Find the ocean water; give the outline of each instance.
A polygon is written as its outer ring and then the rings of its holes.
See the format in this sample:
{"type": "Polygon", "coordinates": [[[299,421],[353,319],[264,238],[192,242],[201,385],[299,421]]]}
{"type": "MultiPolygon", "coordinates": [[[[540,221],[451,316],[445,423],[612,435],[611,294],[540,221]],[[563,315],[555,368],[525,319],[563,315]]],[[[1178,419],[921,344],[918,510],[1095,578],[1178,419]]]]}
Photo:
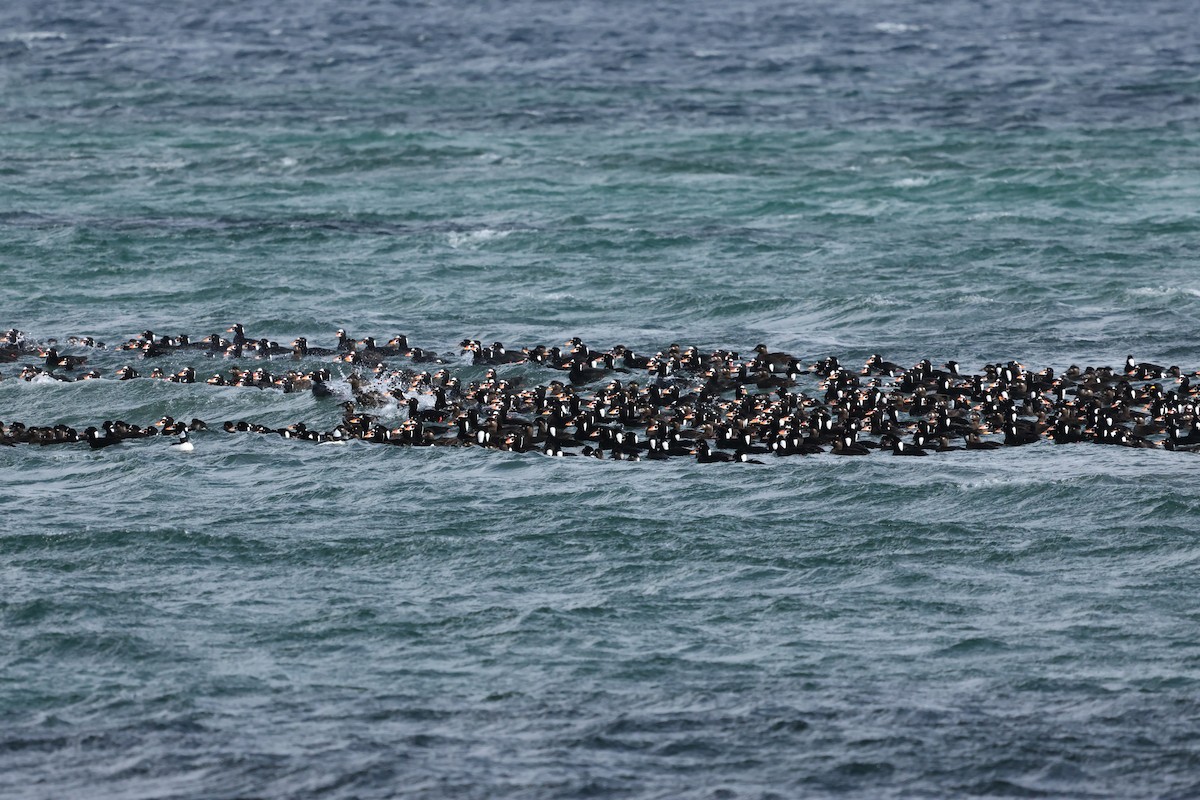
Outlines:
{"type": "MultiPolygon", "coordinates": [[[[1200,794],[1200,462],[1190,453],[1052,444],[915,459],[771,458],[767,464],[624,463],[463,450],[317,446],[210,429],[186,456],[153,439],[95,452],[83,446],[0,448],[0,793],[12,798],[339,798],[1194,797],[1200,794]]],[[[554,345],[578,335],[593,346],[770,348],[856,365],[876,351],[901,364],[956,359],[968,370],[1015,358],[1032,368],[1122,364],[1126,356],[1200,370],[1200,29],[1185,2],[574,2],[438,3],[366,2],[69,3],[14,0],[0,10],[0,323],[40,340],[90,334],[114,346],[146,330],[197,337],[242,322],[251,335],[330,346],[336,328],[456,354],[460,338],[554,345]]],[[[0,364],[0,420],[85,425],[116,417],[145,425],[163,416],[332,426],[342,409],[306,394],[110,379],[129,353],[91,352],[106,381],[18,381],[13,365],[0,364]]],[[[225,368],[172,355],[162,368],[225,368]]]]}

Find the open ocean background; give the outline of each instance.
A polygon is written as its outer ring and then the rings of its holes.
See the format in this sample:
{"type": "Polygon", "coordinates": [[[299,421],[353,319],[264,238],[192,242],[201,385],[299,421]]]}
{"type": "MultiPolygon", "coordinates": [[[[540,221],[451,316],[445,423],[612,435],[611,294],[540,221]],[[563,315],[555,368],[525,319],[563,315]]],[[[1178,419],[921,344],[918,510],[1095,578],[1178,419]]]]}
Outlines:
{"type": "MultiPolygon", "coordinates": [[[[652,353],[673,342],[750,351],[756,343],[856,366],[875,350],[900,364],[958,359],[968,371],[1011,358],[1033,367],[1123,363],[1125,356],[1200,369],[1200,27],[1193,2],[662,2],[521,0],[472,3],[264,0],[196,3],[10,0],[0,8],[0,323],[40,339],[89,334],[115,345],[145,330],[198,337],[242,321],[251,335],[331,346],[335,327],[451,352],[464,336],[519,346],[583,339],[652,353]]],[[[602,462],[459,450],[310,445],[201,432],[189,457],[154,439],[94,453],[85,447],[0,447],[0,796],[7,798],[341,798],[1200,797],[1200,460],[1188,453],[1053,444],[916,459],[773,458],[766,466],[602,462]]],[[[154,382],[24,383],[0,365],[0,420],[44,424],[190,417],[333,425],[341,409],[306,395],[154,382]]],[[[98,353],[94,362],[111,376],[124,354],[98,353]]]]}

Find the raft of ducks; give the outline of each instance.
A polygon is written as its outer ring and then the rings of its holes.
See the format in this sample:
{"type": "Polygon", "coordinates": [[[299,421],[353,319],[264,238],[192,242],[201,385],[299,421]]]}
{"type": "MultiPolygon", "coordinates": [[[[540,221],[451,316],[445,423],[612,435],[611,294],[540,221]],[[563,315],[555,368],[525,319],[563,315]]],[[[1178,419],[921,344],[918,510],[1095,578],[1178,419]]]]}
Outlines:
{"type": "Polygon", "coordinates": [[[902,456],[1023,446],[1044,440],[1200,452],[1197,373],[1127,359],[1123,368],[1072,366],[1058,375],[1051,367],[1034,372],[1015,361],[985,365],[979,373],[966,374],[952,361],[936,367],[927,359],[907,368],[874,355],[859,369],[844,368],[835,356],[808,362],[760,344],[748,356],[722,349],[707,352],[675,344],[645,357],[622,345],[597,350],[576,337],[560,346],[511,347],[464,338],[454,354],[412,347],[402,334],[379,346],[372,337],[355,340],[339,329],[333,348],[312,347],[302,336],[286,347],[268,339],[249,337],[240,323],[220,335],[160,337],[149,331],[112,348],[87,336],[67,338],[68,355],[55,340],[37,342],[13,328],[0,339],[0,363],[19,364],[19,381],[133,380],[145,377],[178,383],[311,393],[316,401],[342,402],[341,421],[329,429],[312,428],[302,421],[276,429],[242,420],[210,426],[198,418],[186,423],[167,417],[145,427],[116,420],[83,429],[0,423],[0,445],[85,443],[94,450],[153,436],[174,436],[177,450],[191,451],[190,431],[253,433],[322,444],[362,442],[413,447],[473,447],[521,453],[628,460],[690,458],[703,462],[763,463],[762,458],[830,453],[849,457],[881,452],[902,456]],[[210,357],[235,361],[204,379],[190,363],[177,371],[123,364],[108,377],[90,365],[88,350],[146,359],[210,357]],[[244,360],[336,363],[307,370],[241,366],[244,360]]]}

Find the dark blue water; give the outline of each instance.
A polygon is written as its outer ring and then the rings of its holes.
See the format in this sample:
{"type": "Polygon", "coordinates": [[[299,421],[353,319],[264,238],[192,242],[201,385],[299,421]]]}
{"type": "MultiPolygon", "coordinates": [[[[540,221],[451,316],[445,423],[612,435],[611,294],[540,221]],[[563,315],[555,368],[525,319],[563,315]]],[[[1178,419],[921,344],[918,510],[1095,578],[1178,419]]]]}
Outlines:
{"type": "MultiPolygon", "coordinates": [[[[0,448],[0,795],[16,798],[733,797],[1190,797],[1200,794],[1200,549],[1194,454],[1053,444],[916,459],[779,459],[755,470],[683,460],[632,464],[462,450],[316,446],[210,429],[187,456],[154,439],[99,451],[77,446],[0,448]]],[[[1142,360],[1199,369],[1200,35],[1189,3],[626,3],[209,3],[204,6],[16,1],[0,10],[0,322],[39,340],[89,334],[115,345],[146,330],[197,337],[241,321],[253,335],[330,346],[336,328],[453,353],[462,337],[551,346],[577,335],[596,346],[773,348],[858,365],[874,351],[902,364],[956,359],[968,370],[1015,358],[1034,369],[1142,360]]],[[[332,426],[342,415],[336,401],[264,390],[112,380],[127,353],[90,352],[102,381],[17,380],[18,365],[0,364],[0,420],[44,424],[199,417],[332,426]]],[[[227,368],[171,356],[161,367],[227,368]]]]}

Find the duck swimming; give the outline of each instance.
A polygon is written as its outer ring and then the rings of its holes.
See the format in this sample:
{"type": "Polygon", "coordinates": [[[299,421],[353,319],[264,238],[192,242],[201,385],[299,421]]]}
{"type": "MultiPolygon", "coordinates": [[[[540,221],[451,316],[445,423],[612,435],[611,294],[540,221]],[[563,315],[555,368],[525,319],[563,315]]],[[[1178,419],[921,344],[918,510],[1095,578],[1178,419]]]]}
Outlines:
{"type": "Polygon", "coordinates": [[[174,450],[178,452],[190,452],[194,451],[194,445],[190,439],[187,427],[184,427],[179,430],[178,437],[178,442],[169,446],[174,450]]]}
{"type": "MultiPolygon", "coordinates": [[[[356,343],[339,329],[339,349],[310,348],[302,336],[283,349],[266,337],[251,340],[237,323],[228,342],[218,335],[157,337],[150,331],[113,350],[86,345],[95,338],[73,336],[76,346],[89,346],[89,356],[65,356],[48,337],[39,355],[32,339],[12,328],[0,340],[0,358],[20,363],[20,378],[31,383],[129,381],[139,377],[136,369],[109,360],[134,349],[158,359],[150,377],[181,385],[182,398],[220,386],[225,392],[246,389],[310,394],[317,409],[324,398],[353,399],[382,416],[408,413],[408,424],[392,430],[381,421],[357,415],[339,430],[305,429],[294,441],[361,441],[397,445],[483,446],[519,455],[535,452],[597,455],[620,460],[693,457],[711,462],[765,455],[866,455],[879,451],[899,455],[952,457],[953,452],[1027,446],[1045,440],[1063,444],[1152,447],[1184,454],[1200,442],[1195,373],[1127,358],[1122,368],[1071,365],[1060,373],[1050,366],[1037,371],[1013,359],[995,361],[972,373],[955,361],[923,358],[908,370],[873,353],[860,372],[843,369],[836,355],[819,358],[805,371],[796,356],[758,344],[745,359],[734,349],[706,349],[675,341],[648,359],[619,344],[606,351],[571,338],[568,353],[541,345],[518,347],[462,339],[464,361],[444,365],[435,375],[410,369],[428,351],[413,347],[406,334],[381,347],[369,335],[356,343]],[[290,354],[295,359],[323,359],[330,363],[316,371],[272,374],[264,366],[247,370],[240,359],[290,354]],[[197,381],[193,360],[223,351],[230,365],[204,381],[197,381]],[[99,366],[74,381],[67,374],[90,358],[99,366]],[[546,369],[566,371],[558,380],[545,380],[546,369]],[[389,365],[390,357],[408,358],[407,367],[389,365]]],[[[72,437],[56,426],[29,426],[41,443],[86,442],[94,450],[146,435],[143,429],[108,424],[72,437]]],[[[281,428],[247,423],[234,433],[276,432],[281,428]]]]}

